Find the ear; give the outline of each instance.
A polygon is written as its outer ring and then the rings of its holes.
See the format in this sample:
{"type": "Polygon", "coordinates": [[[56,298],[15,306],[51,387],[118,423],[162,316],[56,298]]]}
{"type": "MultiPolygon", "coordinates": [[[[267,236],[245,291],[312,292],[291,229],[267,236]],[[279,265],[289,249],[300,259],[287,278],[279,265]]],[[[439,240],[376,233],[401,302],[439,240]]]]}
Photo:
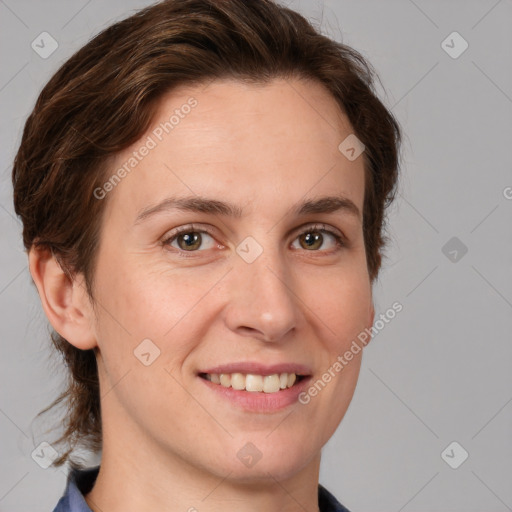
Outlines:
{"type": "Polygon", "coordinates": [[[373,302],[373,299],[372,299],[369,310],[368,315],[368,321],[367,326],[369,330],[372,326],[373,326],[375,314],[375,310],[373,302]]]}
{"type": "MultiPolygon", "coordinates": [[[[366,333],[371,332],[372,327],[374,322],[375,312],[375,310],[373,302],[373,297],[368,308],[368,314],[366,323],[365,330],[366,333]]],[[[365,341],[365,346],[367,346],[373,339],[373,335],[370,335],[366,342],[365,341]]]]}
{"type": "Polygon", "coordinates": [[[78,274],[72,279],[66,275],[59,263],[49,249],[32,246],[29,252],[29,267],[32,278],[37,288],[44,312],[54,329],[63,337],[78,349],[86,350],[94,348],[97,344],[94,327],[94,312],[85,286],[85,282],[82,274],[78,274]]]}

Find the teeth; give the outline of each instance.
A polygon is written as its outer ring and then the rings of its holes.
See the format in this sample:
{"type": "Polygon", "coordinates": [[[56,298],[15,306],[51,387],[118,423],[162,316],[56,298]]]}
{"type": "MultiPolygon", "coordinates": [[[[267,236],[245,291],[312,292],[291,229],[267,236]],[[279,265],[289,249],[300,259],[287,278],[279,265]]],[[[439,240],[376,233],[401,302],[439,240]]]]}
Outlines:
{"type": "Polygon", "coordinates": [[[231,375],[229,374],[221,374],[219,380],[220,380],[220,384],[225,387],[230,387],[231,385],[231,375]]]}
{"type": "Polygon", "coordinates": [[[264,378],[259,375],[255,375],[249,374],[245,376],[245,390],[253,392],[259,392],[264,391],[264,378]]]}
{"type": "Polygon", "coordinates": [[[237,390],[241,390],[245,389],[245,377],[243,374],[239,373],[235,373],[231,374],[231,386],[232,388],[237,390]]]}
{"type": "Polygon", "coordinates": [[[276,392],[280,390],[280,376],[276,374],[272,374],[274,375],[265,376],[263,379],[263,391],[267,393],[272,393],[276,392]]]}
{"type": "Polygon", "coordinates": [[[288,373],[274,374],[265,376],[252,374],[232,373],[234,374],[205,374],[205,378],[213,383],[222,385],[224,387],[231,387],[237,390],[245,390],[251,392],[258,392],[273,393],[277,392],[281,389],[289,388],[294,384],[297,378],[296,373],[288,373]]]}

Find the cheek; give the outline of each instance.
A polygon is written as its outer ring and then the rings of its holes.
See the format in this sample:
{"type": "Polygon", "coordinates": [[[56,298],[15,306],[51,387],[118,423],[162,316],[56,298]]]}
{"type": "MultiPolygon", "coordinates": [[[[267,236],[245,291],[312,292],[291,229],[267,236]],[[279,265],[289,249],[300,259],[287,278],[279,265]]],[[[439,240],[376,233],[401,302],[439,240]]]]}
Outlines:
{"type": "Polygon", "coordinates": [[[331,355],[345,350],[345,346],[350,344],[368,325],[371,320],[369,314],[372,304],[372,296],[371,287],[366,270],[356,268],[350,269],[343,269],[338,272],[334,271],[325,273],[315,281],[314,279],[303,279],[303,290],[302,295],[311,312],[311,323],[316,315],[317,320],[313,322],[322,330],[316,334],[328,344],[328,351],[331,355]],[[315,287],[313,292],[311,287],[314,282],[315,287]]]}
{"type": "MultiPolygon", "coordinates": [[[[330,412],[326,418],[324,433],[324,439],[327,440],[332,436],[345,415],[352,400],[357,383],[362,359],[361,356],[362,352],[358,353],[341,371],[336,372],[331,365],[331,373],[334,373],[334,377],[331,376],[331,380],[327,385],[331,387],[325,399],[324,408],[330,412]]],[[[326,376],[324,373],[324,380],[326,376]]]]}
{"type": "Polygon", "coordinates": [[[106,265],[102,268],[98,268],[98,281],[101,285],[98,294],[100,309],[98,332],[98,342],[106,358],[133,358],[133,352],[143,340],[150,339],[161,352],[161,360],[170,369],[190,351],[194,348],[191,340],[200,340],[210,322],[207,295],[220,277],[207,266],[176,270],[164,262],[153,265],[143,265],[127,260],[118,260],[114,269],[106,265]]]}
{"type": "Polygon", "coordinates": [[[133,265],[119,260],[116,267],[111,269],[105,265],[102,269],[98,268],[98,297],[101,302],[98,325],[98,342],[101,353],[101,369],[106,389],[115,388],[116,399],[109,397],[113,412],[117,406],[117,415],[125,414],[122,408],[132,410],[133,418],[153,418],[152,422],[160,425],[169,423],[168,411],[170,403],[174,404],[172,410],[187,410],[189,397],[175,381],[181,379],[182,364],[204,336],[204,330],[209,325],[207,321],[206,301],[201,301],[214,282],[212,276],[203,280],[192,277],[190,272],[170,272],[168,267],[159,266],[153,267],[133,265]],[[201,315],[197,315],[197,307],[201,310],[201,315]]]}
{"type": "Polygon", "coordinates": [[[372,301],[371,287],[365,267],[358,264],[349,269],[330,273],[329,277],[317,281],[321,286],[321,292],[305,294],[308,298],[306,302],[311,312],[310,321],[315,327],[315,334],[323,348],[320,373],[311,384],[304,399],[310,401],[305,407],[315,418],[322,418],[322,436],[325,441],[332,435],[345,414],[353,395],[358,379],[364,346],[359,342],[358,337],[369,326],[372,301]]]}

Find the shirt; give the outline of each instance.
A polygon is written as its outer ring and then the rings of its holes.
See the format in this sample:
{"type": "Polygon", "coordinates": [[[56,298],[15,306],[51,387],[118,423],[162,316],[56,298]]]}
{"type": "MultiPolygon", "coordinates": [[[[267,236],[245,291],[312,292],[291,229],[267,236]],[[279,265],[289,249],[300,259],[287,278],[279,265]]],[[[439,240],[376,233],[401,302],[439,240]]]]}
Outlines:
{"type": "MultiPolygon", "coordinates": [[[[85,500],[84,496],[90,492],[94,484],[99,471],[99,466],[82,470],[78,469],[72,469],[68,476],[65,492],[57,504],[53,512],[92,512],[85,500]]],[[[349,512],[329,491],[320,484],[318,486],[318,500],[320,512],[349,512]]]]}

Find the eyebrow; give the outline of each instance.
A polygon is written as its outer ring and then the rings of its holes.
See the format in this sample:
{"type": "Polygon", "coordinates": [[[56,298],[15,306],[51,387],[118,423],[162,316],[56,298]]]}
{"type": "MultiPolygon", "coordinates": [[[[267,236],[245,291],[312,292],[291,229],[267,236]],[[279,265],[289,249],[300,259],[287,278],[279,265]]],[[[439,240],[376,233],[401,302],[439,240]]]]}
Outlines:
{"type": "MultiPolygon", "coordinates": [[[[197,212],[217,215],[234,218],[241,218],[243,215],[243,207],[222,201],[205,197],[195,196],[188,196],[186,197],[170,197],[165,199],[153,206],[147,207],[141,210],[137,216],[134,224],[138,224],[156,214],[166,211],[174,209],[181,211],[197,212]]],[[[344,212],[361,220],[361,212],[353,201],[346,197],[342,196],[324,196],[319,198],[304,200],[292,206],[290,213],[296,216],[303,216],[309,214],[344,212]]]]}

